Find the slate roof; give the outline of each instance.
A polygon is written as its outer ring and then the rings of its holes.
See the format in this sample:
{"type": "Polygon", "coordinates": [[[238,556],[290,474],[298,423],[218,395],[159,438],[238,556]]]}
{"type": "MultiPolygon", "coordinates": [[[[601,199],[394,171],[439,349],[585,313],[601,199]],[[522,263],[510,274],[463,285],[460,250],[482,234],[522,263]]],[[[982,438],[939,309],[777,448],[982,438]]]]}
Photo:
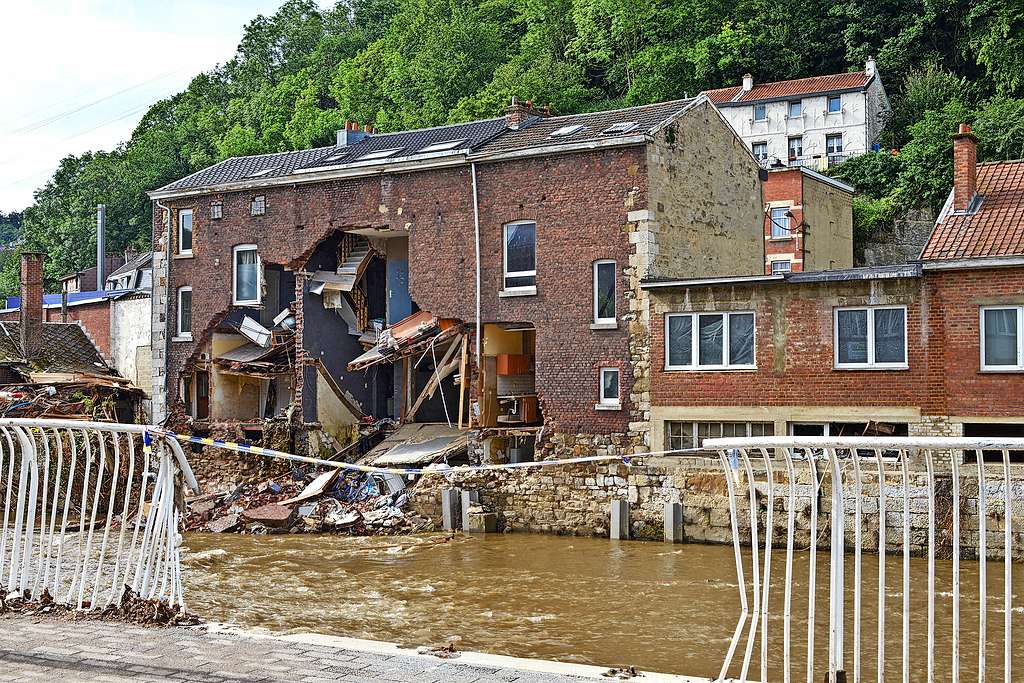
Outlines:
{"type": "Polygon", "coordinates": [[[395,154],[376,160],[383,165],[393,159],[415,155],[428,146],[449,142],[461,142],[458,146],[451,149],[472,150],[506,130],[504,117],[492,119],[390,133],[376,133],[366,137],[352,145],[340,148],[331,148],[332,152],[304,165],[305,169],[327,167],[359,162],[364,155],[385,150],[396,149],[395,154]]]}
{"type": "Polygon", "coordinates": [[[157,192],[191,189],[247,180],[266,179],[290,175],[295,169],[311,163],[334,150],[334,146],[251,156],[230,158],[159,188],[157,192]],[[258,176],[252,175],[262,171],[268,171],[258,176]]]}
{"type": "Polygon", "coordinates": [[[0,363],[23,365],[31,365],[35,371],[48,372],[77,372],[97,374],[112,374],[96,348],[78,323],[43,322],[39,356],[29,364],[24,357],[20,339],[20,322],[0,322],[0,363]]]}
{"type": "Polygon", "coordinates": [[[689,98],[648,105],[612,110],[552,117],[533,117],[517,130],[509,130],[499,137],[481,146],[478,152],[485,154],[525,149],[532,147],[546,147],[561,144],[575,144],[621,137],[640,135],[646,133],[684,109],[697,98],[689,98]],[[611,125],[636,121],[636,128],[619,133],[604,133],[611,125]],[[551,137],[551,133],[563,128],[581,124],[582,129],[567,136],[551,137]]]}
{"type": "Polygon", "coordinates": [[[152,259],[152,252],[147,252],[141,253],[126,263],[107,275],[106,278],[109,279],[138,269],[149,265],[152,259]]]}
{"type": "Polygon", "coordinates": [[[706,91],[706,93],[717,106],[729,106],[802,96],[807,96],[852,90],[859,90],[865,88],[873,78],[865,72],[861,71],[755,84],[750,91],[743,92],[741,85],[706,91]]]}
{"type": "Polygon", "coordinates": [[[935,260],[1024,255],[1024,160],[979,164],[977,168],[977,191],[982,199],[977,211],[972,214],[953,214],[946,209],[940,217],[921,255],[922,260],[935,260]]]}

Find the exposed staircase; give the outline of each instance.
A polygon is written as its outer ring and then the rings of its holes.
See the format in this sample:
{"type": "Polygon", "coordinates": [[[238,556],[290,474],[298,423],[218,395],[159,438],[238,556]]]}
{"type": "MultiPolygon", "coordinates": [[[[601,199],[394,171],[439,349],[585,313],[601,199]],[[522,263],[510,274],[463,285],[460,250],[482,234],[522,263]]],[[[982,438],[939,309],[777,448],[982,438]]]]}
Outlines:
{"type": "Polygon", "coordinates": [[[367,239],[363,236],[345,233],[339,247],[339,266],[336,273],[343,279],[340,283],[343,291],[352,292],[374,254],[367,239]]]}

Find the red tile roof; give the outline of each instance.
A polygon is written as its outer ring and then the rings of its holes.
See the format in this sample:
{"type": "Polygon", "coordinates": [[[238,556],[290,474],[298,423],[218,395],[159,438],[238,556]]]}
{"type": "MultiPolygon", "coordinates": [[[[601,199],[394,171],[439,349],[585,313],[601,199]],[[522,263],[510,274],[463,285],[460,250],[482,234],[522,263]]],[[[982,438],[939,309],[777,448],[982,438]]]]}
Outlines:
{"type": "Polygon", "coordinates": [[[871,78],[864,71],[829,75],[758,84],[738,98],[734,99],[741,91],[740,85],[705,92],[715,104],[738,103],[748,103],[767,100],[863,88],[870,82],[871,78]]]}
{"type": "Polygon", "coordinates": [[[947,214],[940,217],[922,254],[921,259],[933,260],[1019,255],[1024,255],[1024,160],[979,164],[977,171],[978,192],[983,201],[975,214],[947,214]]]}

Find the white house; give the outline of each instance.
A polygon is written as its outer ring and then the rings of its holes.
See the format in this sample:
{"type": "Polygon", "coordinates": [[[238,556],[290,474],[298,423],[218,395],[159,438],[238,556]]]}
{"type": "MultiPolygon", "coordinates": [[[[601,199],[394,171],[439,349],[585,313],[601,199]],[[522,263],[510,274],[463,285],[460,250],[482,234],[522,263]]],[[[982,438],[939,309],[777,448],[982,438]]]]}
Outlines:
{"type": "Polygon", "coordinates": [[[871,150],[876,143],[889,115],[890,105],[873,58],[868,58],[864,71],[803,78],[754,85],[752,75],[746,74],[741,85],[709,91],[708,95],[753,153],[766,166],[805,166],[818,170],[823,170],[850,157],[871,150]]]}

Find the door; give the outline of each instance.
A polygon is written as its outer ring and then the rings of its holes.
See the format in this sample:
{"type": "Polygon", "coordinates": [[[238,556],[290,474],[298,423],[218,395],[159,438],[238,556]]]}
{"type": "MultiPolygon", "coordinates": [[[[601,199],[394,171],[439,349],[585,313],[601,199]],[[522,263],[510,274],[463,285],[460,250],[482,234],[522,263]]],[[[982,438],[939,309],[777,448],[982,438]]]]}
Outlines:
{"type": "Polygon", "coordinates": [[[201,370],[195,372],[195,415],[196,419],[209,419],[209,371],[201,370]]]}

